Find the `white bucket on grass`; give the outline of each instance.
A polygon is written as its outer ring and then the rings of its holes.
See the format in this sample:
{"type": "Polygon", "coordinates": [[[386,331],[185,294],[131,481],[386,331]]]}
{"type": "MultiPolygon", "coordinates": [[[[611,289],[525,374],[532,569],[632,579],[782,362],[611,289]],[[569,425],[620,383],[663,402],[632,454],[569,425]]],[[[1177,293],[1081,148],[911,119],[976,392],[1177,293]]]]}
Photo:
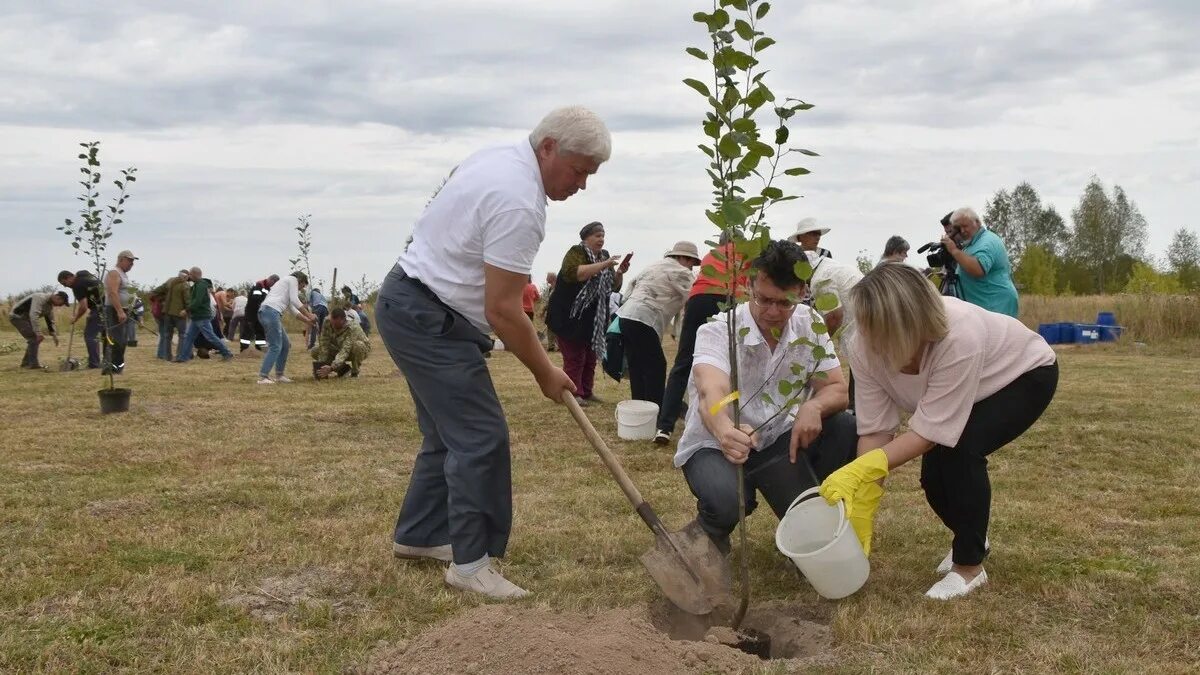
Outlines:
{"type": "Polygon", "coordinates": [[[656,431],[656,423],[659,407],[653,402],[638,400],[625,400],[617,403],[616,408],[617,431],[620,438],[627,440],[648,440],[654,438],[656,431]]]}
{"type": "Polygon", "coordinates": [[[853,529],[845,515],[845,505],[840,502],[833,507],[818,495],[818,487],[813,487],[800,494],[789,507],[776,530],[776,546],[785,555],[790,558],[817,592],[827,599],[838,599],[851,595],[862,587],[870,574],[869,562],[853,529]]]}

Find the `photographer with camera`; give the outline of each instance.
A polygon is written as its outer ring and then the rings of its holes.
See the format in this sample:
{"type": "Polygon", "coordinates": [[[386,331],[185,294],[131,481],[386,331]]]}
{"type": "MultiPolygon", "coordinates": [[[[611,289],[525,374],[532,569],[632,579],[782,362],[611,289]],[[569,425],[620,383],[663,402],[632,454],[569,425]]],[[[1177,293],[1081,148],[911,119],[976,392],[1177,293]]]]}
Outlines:
{"type": "Polygon", "coordinates": [[[963,300],[995,312],[1015,317],[1018,313],[1018,294],[1011,277],[1011,267],[1004,244],[999,236],[983,227],[982,221],[973,209],[964,207],[956,210],[949,216],[949,230],[940,241],[945,252],[962,271],[956,275],[963,300]]]}

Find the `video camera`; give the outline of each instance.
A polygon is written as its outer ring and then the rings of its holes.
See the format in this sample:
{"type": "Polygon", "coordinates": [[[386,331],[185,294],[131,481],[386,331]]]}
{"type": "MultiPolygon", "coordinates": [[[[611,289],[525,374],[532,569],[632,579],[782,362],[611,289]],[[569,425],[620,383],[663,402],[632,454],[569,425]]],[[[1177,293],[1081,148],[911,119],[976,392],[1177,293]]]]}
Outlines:
{"type": "MultiPolygon", "coordinates": [[[[918,253],[931,252],[925,257],[931,269],[941,268],[942,272],[938,290],[942,295],[963,298],[962,291],[958,278],[957,269],[957,263],[942,243],[940,241],[927,243],[918,248],[918,253]]],[[[940,221],[945,233],[961,246],[960,233],[959,228],[950,226],[952,212],[947,214],[940,221]]]]}
{"type": "MultiPolygon", "coordinates": [[[[945,246],[939,241],[926,243],[918,248],[918,253],[931,252],[925,257],[930,268],[941,268],[951,274],[957,269],[957,263],[945,249],[945,246]]],[[[959,228],[950,226],[950,217],[953,213],[947,213],[940,222],[945,232],[957,242],[961,233],[959,228]]]]}

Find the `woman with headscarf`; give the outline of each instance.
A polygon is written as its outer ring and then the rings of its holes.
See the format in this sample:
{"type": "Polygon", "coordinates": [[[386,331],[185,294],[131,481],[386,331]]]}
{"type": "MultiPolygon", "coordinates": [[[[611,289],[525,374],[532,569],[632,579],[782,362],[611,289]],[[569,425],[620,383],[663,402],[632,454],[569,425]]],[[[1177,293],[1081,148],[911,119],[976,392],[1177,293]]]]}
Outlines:
{"type": "Polygon", "coordinates": [[[580,231],[580,244],[571,247],[564,257],[555,285],[548,302],[547,325],[555,334],[558,346],[563,355],[563,368],[575,385],[581,405],[598,401],[593,392],[596,362],[605,354],[606,330],[611,320],[609,308],[609,293],[621,289],[623,276],[629,264],[622,265],[604,249],[605,231],[601,222],[591,222],[580,231]]]}

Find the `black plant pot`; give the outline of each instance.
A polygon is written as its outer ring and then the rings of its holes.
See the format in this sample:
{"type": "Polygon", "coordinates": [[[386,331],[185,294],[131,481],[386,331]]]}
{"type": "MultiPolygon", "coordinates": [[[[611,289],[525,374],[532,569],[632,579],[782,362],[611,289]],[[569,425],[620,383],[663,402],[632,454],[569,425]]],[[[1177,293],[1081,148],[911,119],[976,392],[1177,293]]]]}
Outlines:
{"type": "Polygon", "coordinates": [[[130,408],[130,403],[132,390],[127,388],[115,388],[111,389],[102,389],[97,392],[99,397],[101,414],[106,414],[122,412],[128,412],[130,408]]]}

